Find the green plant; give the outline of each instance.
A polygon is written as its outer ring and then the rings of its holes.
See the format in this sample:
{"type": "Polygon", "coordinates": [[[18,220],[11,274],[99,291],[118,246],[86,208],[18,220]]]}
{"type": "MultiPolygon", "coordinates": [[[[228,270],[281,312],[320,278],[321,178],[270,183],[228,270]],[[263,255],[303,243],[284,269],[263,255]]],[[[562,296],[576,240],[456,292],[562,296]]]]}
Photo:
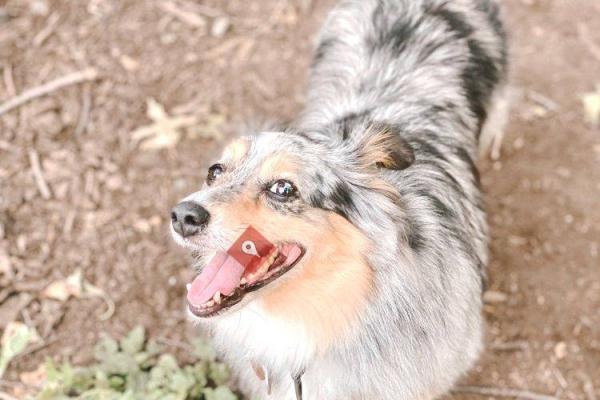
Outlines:
{"type": "Polygon", "coordinates": [[[174,356],[168,353],[154,341],[147,339],[143,327],[137,327],[119,341],[106,337],[95,346],[94,355],[96,363],[90,366],[77,368],[67,363],[58,365],[49,359],[45,366],[47,378],[42,389],[33,399],[38,400],[58,400],[69,399],[92,400],[237,400],[238,398],[226,385],[229,380],[229,374],[226,366],[216,360],[215,354],[211,347],[200,338],[193,343],[194,353],[197,361],[188,365],[180,366],[174,356]]]}

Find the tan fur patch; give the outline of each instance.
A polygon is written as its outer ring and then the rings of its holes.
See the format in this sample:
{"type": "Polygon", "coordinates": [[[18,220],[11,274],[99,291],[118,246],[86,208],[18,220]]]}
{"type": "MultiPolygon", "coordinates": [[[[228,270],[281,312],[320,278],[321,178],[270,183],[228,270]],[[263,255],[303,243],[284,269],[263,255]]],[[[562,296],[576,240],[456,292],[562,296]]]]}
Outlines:
{"type": "Polygon", "coordinates": [[[304,232],[297,240],[308,247],[308,251],[299,270],[290,272],[290,277],[264,295],[263,302],[266,310],[281,319],[288,319],[292,322],[304,324],[306,330],[312,334],[319,350],[324,351],[332,341],[348,332],[351,325],[356,322],[367,300],[372,284],[372,271],[365,261],[364,256],[367,250],[367,241],[363,234],[346,220],[335,213],[327,212],[324,223],[305,227],[304,232]]]}
{"type": "Polygon", "coordinates": [[[268,179],[276,177],[287,178],[293,177],[297,170],[297,164],[295,161],[295,157],[287,153],[281,153],[268,157],[262,164],[258,175],[264,179],[268,179]]]}
{"type": "Polygon", "coordinates": [[[223,158],[232,161],[238,161],[242,159],[247,153],[249,148],[249,143],[247,139],[242,138],[238,138],[231,142],[225,149],[223,154],[223,158]]]}
{"type": "Polygon", "coordinates": [[[369,127],[362,140],[363,143],[359,143],[359,159],[364,167],[375,167],[397,170],[406,168],[414,162],[414,153],[406,141],[397,134],[393,132],[389,126],[378,124],[374,124],[369,127]]]}
{"type": "Polygon", "coordinates": [[[400,195],[398,191],[394,186],[380,178],[373,178],[369,183],[371,188],[376,191],[384,195],[395,203],[398,203],[400,199],[400,195]]]}
{"type": "Polygon", "coordinates": [[[229,204],[214,208],[211,213],[219,215],[219,220],[223,222],[225,230],[239,235],[248,225],[252,225],[268,239],[275,242],[296,242],[304,245],[307,251],[301,263],[277,281],[267,286],[257,293],[267,312],[277,318],[288,321],[292,324],[300,324],[313,337],[319,351],[324,351],[335,340],[349,332],[350,328],[358,319],[367,302],[372,286],[373,274],[365,259],[369,247],[367,238],[347,220],[335,213],[323,210],[312,210],[301,217],[281,214],[269,208],[258,198],[248,192],[232,200],[229,204]]]}
{"type": "Polygon", "coordinates": [[[393,138],[393,133],[384,128],[371,126],[368,131],[378,129],[378,131],[366,133],[364,136],[368,138],[362,147],[361,162],[367,166],[372,166],[378,163],[382,165],[385,169],[393,166],[394,161],[389,154],[388,144],[391,138],[393,138]]]}

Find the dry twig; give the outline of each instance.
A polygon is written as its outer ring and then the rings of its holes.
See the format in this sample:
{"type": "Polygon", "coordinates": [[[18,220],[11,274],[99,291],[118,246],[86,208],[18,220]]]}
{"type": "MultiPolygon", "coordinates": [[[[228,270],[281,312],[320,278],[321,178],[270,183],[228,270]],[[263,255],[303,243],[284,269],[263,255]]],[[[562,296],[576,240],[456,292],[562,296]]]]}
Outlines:
{"type": "Polygon", "coordinates": [[[44,96],[52,92],[68,86],[97,79],[99,75],[96,69],[92,68],[89,68],[84,70],[72,73],[41,85],[27,90],[13,98],[0,105],[0,116],[36,98],[44,96]]]}
{"type": "Polygon", "coordinates": [[[16,90],[13,77],[12,70],[12,66],[13,65],[6,63],[3,69],[3,75],[4,83],[7,92],[11,97],[16,95],[16,90]]]}
{"type": "Polygon", "coordinates": [[[178,5],[173,2],[169,1],[164,1],[159,4],[159,7],[164,11],[172,15],[181,21],[193,27],[197,28],[206,27],[206,22],[205,18],[192,12],[181,9],[178,5]]]}
{"type": "Polygon", "coordinates": [[[38,153],[34,149],[29,152],[29,158],[34,179],[40,193],[43,199],[47,200],[51,198],[51,193],[48,185],[44,177],[42,172],[38,153]]]}
{"type": "Polygon", "coordinates": [[[529,90],[528,95],[531,100],[543,107],[549,111],[555,112],[559,111],[560,107],[555,101],[544,95],[540,93],[533,90],[529,90]]]}
{"type": "Polygon", "coordinates": [[[79,136],[84,133],[86,129],[88,124],[92,101],[91,96],[91,90],[88,85],[84,85],[82,97],[82,103],[76,128],[75,127],[74,134],[75,137],[79,136]]]}
{"type": "Polygon", "coordinates": [[[209,60],[221,57],[222,56],[244,42],[246,38],[240,37],[234,37],[220,44],[213,48],[206,51],[202,54],[201,58],[205,60],[209,60]]]}
{"type": "Polygon", "coordinates": [[[486,396],[492,396],[508,398],[513,398],[527,400],[558,400],[556,397],[524,390],[508,388],[501,388],[477,386],[458,386],[451,391],[457,393],[462,393],[486,396]]]}
{"type": "Polygon", "coordinates": [[[59,13],[53,13],[48,19],[48,24],[33,38],[33,43],[35,47],[39,47],[52,35],[59,20],[59,13]]]}

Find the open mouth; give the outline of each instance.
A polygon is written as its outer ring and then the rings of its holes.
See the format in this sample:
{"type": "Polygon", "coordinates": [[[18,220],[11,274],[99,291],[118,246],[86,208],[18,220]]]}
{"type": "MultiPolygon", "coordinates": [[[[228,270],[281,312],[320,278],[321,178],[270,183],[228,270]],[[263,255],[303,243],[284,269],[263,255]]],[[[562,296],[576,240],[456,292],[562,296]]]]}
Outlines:
{"type": "Polygon", "coordinates": [[[225,252],[219,252],[215,256],[188,287],[187,299],[189,309],[195,316],[203,318],[214,316],[240,302],[246,294],[257,290],[274,281],[289,271],[301,260],[305,253],[305,248],[295,243],[280,243],[275,246],[251,268],[245,268],[225,252]]]}

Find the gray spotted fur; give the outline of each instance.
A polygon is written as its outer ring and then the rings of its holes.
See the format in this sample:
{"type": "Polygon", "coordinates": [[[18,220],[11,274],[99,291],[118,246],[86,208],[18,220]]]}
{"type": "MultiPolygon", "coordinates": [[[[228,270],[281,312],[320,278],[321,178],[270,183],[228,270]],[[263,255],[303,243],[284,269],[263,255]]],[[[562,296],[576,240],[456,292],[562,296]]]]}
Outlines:
{"type": "MultiPolygon", "coordinates": [[[[481,293],[484,287],[487,258],[487,229],[475,163],[478,138],[489,117],[493,95],[503,87],[506,75],[505,39],[495,0],[344,0],[331,12],[322,29],[311,72],[306,108],[288,132],[257,135],[244,162],[219,184],[189,196],[209,208],[212,203],[225,201],[241,186],[255,185],[258,194],[263,183],[252,180],[257,167],[268,155],[285,150],[299,154],[302,160],[299,186],[305,188],[298,199],[284,206],[271,204],[275,209],[300,215],[306,208],[317,207],[337,212],[359,227],[370,239],[375,250],[367,257],[375,273],[375,292],[358,326],[323,355],[301,354],[302,342],[290,347],[289,354],[279,348],[247,349],[245,343],[258,327],[240,310],[231,310],[237,319],[206,321],[221,352],[232,365],[243,389],[255,396],[285,400],[294,398],[291,376],[303,370],[304,400],[434,399],[449,390],[456,380],[473,365],[482,347],[481,293]],[[386,124],[405,139],[415,152],[416,160],[409,168],[399,171],[380,170],[379,174],[397,189],[401,198],[395,200],[371,188],[369,174],[357,166],[356,156],[367,127],[374,122],[386,124]],[[274,387],[272,397],[266,397],[265,388],[250,371],[247,360],[257,358],[271,371],[274,387]],[[227,332],[233,325],[238,333],[227,332]]],[[[204,242],[225,246],[237,233],[219,233],[217,221],[209,226],[204,242]]]]}

